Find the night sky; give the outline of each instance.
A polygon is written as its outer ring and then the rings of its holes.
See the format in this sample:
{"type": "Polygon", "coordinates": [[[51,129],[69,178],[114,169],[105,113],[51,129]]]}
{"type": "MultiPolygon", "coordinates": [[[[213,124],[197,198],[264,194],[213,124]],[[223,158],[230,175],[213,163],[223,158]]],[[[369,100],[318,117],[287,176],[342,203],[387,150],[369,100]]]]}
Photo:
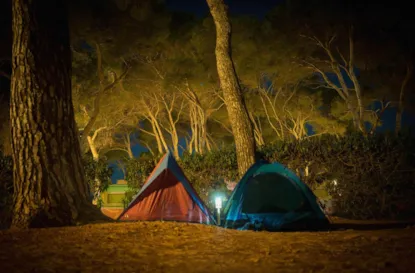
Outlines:
{"type": "MultiPolygon", "coordinates": [[[[279,3],[284,2],[281,0],[229,0],[225,1],[228,5],[230,14],[240,14],[251,15],[259,17],[263,17],[268,11],[274,7],[279,3]]],[[[166,0],[166,4],[170,10],[175,11],[187,12],[195,14],[200,17],[208,15],[209,11],[205,0],[166,0]]]]}

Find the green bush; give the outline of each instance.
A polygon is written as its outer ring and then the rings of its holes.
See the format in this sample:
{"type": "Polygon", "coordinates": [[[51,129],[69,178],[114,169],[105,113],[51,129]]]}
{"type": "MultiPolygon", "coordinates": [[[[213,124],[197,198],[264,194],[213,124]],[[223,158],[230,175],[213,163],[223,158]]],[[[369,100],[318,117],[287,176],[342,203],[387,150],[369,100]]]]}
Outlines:
{"type": "Polygon", "coordinates": [[[182,157],[179,163],[186,175],[201,198],[209,208],[213,211],[214,207],[214,196],[219,193],[229,197],[231,192],[227,189],[225,181],[237,181],[238,171],[236,157],[236,151],[232,146],[221,150],[216,150],[202,155],[185,153],[182,157]]]}
{"type": "Polygon", "coordinates": [[[415,162],[415,148],[413,138],[406,136],[396,136],[385,134],[381,134],[365,137],[357,133],[341,138],[329,135],[316,138],[311,138],[305,141],[289,143],[280,143],[262,150],[263,157],[271,161],[278,161],[289,166],[312,188],[323,182],[336,180],[337,184],[327,183],[330,194],[336,199],[336,209],[340,215],[354,219],[391,219],[404,218],[415,213],[415,200],[411,197],[415,195],[415,170],[412,162],[415,162]],[[305,176],[305,169],[308,165],[309,174],[305,176]]]}
{"type": "Polygon", "coordinates": [[[137,194],[144,184],[146,180],[152,171],[155,167],[157,163],[161,158],[161,156],[155,157],[151,156],[151,154],[147,153],[142,153],[140,157],[132,159],[128,158],[124,161],[126,174],[125,179],[128,183],[129,189],[126,193],[123,201],[125,207],[132,201],[133,197],[137,194]]]}
{"type": "MultiPolygon", "coordinates": [[[[393,219],[413,217],[415,213],[415,171],[413,164],[415,160],[415,140],[408,135],[395,136],[386,134],[381,134],[365,137],[359,134],[351,134],[345,137],[339,138],[330,135],[316,136],[300,142],[278,142],[261,148],[258,152],[258,156],[271,162],[276,161],[286,165],[300,176],[302,180],[312,188],[323,183],[327,185],[327,189],[332,197],[336,200],[338,215],[354,219],[393,219]],[[330,183],[336,179],[337,185],[330,183]]],[[[237,166],[235,149],[231,147],[201,155],[197,154],[184,154],[179,163],[195,189],[208,206],[213,209],[213,196],[218,193],[229,194],[225,181],[237,181],[237,166]]],[[[133,195],[137,193],[141,188],[160,158],[154,158],[148,154],[144,154],[138,158],[125,161],[126,175],[131,191],[127,193],[125,204],[129,203],[133,195]]],[[[7,218],[11,202],[12,190],[12,162],[10,157],[4,157],[0,152],[0,217],[7,218]]],[[[84,161],[87,180],[92,190],[94,186],[96,176],[102,181],[101,190],[105,190],[108,185],[112,171],[104,161],[94,162],[91,157],[85,157],[84,161]]]]}
{"type": "MultiPolygon", "coordinates": [[[[415,172],[412,162],[415,162],[415,143],[413,137],[382,134],[365,137],[357,132],[340,138],[330,135],[324,135],[307,139],[300,142],[278,142],[261,148],[258,152],[259,158],[272,162],[276,161],[286,165],[298,174],[303,181],[313,189],[318,185],[325,184],[330,194],[336,201],[338,215],[354,219],[391,219],[406,218],[415,214],[415,172]],[[334,179],[338,185],[333,184],[334,179]]],[[[227,148],[201,155],[197,154],[184,154],[179,162],[186,175],[196,190],[209,207],[213,209],[212,196],[218,192],[229,194],[224,181],[237,181],[237,166],[235,148],[227,148]]],[[[156,160],[147,155],[128,162],[128,170],[127,181],[139,189],[154,167],[156,160]]]]}
{"type": "Polygon", "coordinates": [[[337,186],[331,184],[329,188],[330,192],[337,201],[337,208],[342,215],[356,219],[401,219],[415,215],[415,173],[415,169],[412,162],[415,162],[414,143],[411,138],[387,136],[375,136],[362,140],[353,137],[349,143],[345,141],[336,145],[331,154],[325,161],[330,174],[337,179],[337,186]]]}
{"type": "MultiPolygon", "coordinates": [[[[111,177],[113,173],[113,169],[109,167],[107,161],[100,159],[99,161],[95,161],[90,153],[84,155],[83,160],[86,180],[89,186],[91,193],[91,199],[95,190],[102,192],[106,190],[111,183],[111,177]]],[[[102,200],[98,200],[98,207],[100,207],[101,201],[102,200]]]]}
{"type": "Polygon", "coordinates": [[[125,165],[126,175],[125,179],[128,181],[129,187],[138,192],[144,184],[147,178],[155,167],[157,163],[161,157],[153,157],[147,153],[143,153],[139,158],[129,159],[125,160],[125,165]]]}
{"type": "Polygon", "coordinates": [[[11,215],[11,210],[13,191],[13,183],[12,162],[12,158],[8,156],[4,156],[0,149],[0,229],[6,228],[9,226],[11,215]]]}

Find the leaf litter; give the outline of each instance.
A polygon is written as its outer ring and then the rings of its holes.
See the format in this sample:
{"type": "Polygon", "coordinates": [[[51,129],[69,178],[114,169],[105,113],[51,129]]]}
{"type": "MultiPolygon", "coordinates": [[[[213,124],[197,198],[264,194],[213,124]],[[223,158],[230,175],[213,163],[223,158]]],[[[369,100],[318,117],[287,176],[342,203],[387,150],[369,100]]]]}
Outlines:
{"type": "Polygon", "coordinates": [[[228,230],[217,227],[195,224],[167,222],[136,222],[134,223],[114,223],[96,224],[74,227],[35,229],[23,231],[8,230],[0,232],[0,264],[1,272],[84,272],[202,272],[414,272],[413,263],[415,259],[415,228],[375,230],[368,231],[350,230],[323,232],[284,232],[278,233],[228,230]]]}

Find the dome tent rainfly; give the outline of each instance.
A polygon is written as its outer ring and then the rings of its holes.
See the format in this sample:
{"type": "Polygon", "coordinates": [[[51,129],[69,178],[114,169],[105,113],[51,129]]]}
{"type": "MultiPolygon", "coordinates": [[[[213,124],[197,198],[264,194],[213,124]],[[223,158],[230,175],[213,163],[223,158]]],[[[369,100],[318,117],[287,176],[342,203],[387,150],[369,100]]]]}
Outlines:
{"type": "Polygon", "coordinates": [[[192,222],[208,224],[215,224],[213,217],[207,207],[198,195],[184,174],[182,170],[170,152],[168,152],[162,158],[152,172],[143,187],[117,219],[123,221],[144,220],[142,221],[160,220],[175,221],[192,222]]]}
{"type": "Polygon", "coordinates": [[[224,219],[223,224],[225,228],[246,229],[263,229],[271,231],[284,230],[315,229],[326,227],[330,224],[318,202],[317,198],[307,185],[301,181],[299,177],[285,166],[279,163],[269,163],[265,161],[261,161],[252,165],[242,178],[233,191],[223,211],[224,219]]]}

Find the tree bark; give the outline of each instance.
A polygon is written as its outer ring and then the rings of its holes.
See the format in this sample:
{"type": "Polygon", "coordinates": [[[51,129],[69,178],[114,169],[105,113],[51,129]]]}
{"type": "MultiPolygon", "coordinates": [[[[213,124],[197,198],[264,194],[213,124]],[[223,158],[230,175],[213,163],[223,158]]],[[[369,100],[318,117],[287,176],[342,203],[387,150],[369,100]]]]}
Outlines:
{"type": "Polygon", "coordinates": [[[13,30],[11,100],[10,108],[14,186],[14,203],[12,227],[20,228],[71,225],[76,223],[81,217],[82,208],[93,208],[89,201],[89,191],[84,176],[77,130],[74,117],[71,89],[71,57],[66,9],[63,0],[44,0],[40,1],[22,0],[14,0],[12,8],[13,18],[12,26],[13,30]]]}
{"type": "Polygon", "coordinates": [[[255,141],[252,127],[242,95],[240,86],[234,66],[231,54],[231,25],[227,13],[227,8],[223,0],[207,0],[208,5],[216,27],[216,47],[215,51],[218,75],[223,93],[225,102],[235,141],[239,175],[242,176],[246,171],[255,161],[255,141]]]}

